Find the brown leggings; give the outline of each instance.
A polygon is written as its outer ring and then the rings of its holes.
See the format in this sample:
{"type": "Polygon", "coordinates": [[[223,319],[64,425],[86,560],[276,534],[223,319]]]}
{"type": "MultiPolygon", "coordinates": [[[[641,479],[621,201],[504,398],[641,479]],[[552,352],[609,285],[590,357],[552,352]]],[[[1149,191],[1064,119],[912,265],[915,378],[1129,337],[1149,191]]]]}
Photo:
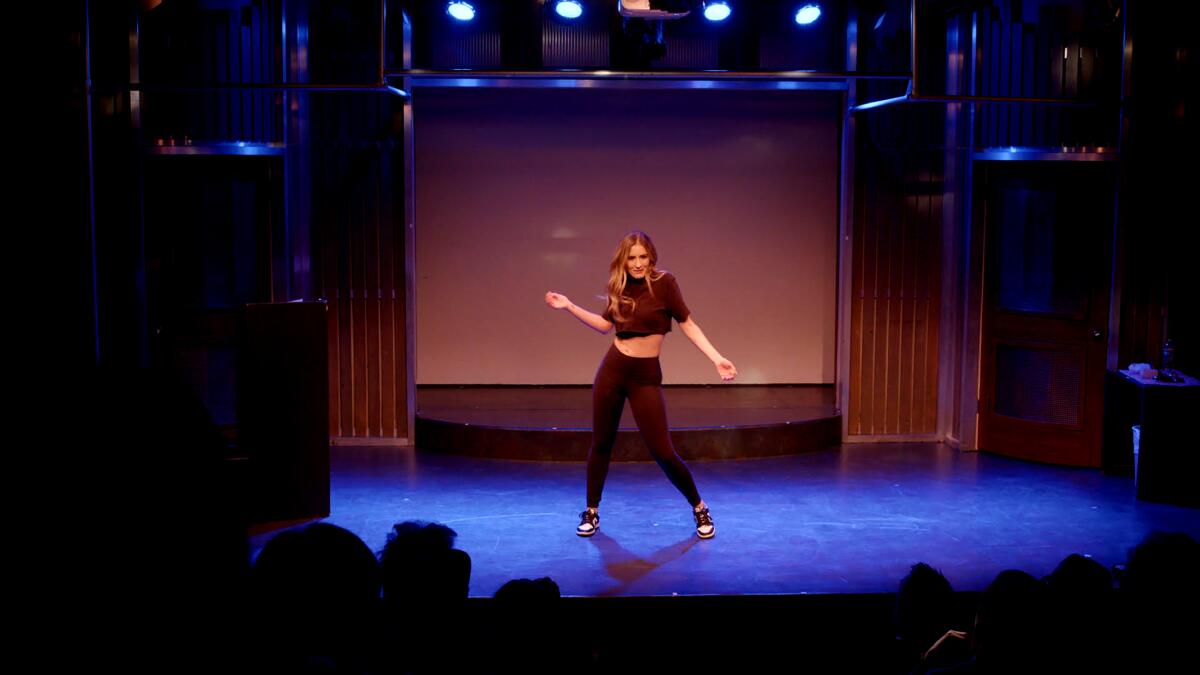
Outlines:
{"type": "Polygon", "coordinates": [[[662,375],[659,359],[632,357],[619,352],[614,343],[603,359],[597,372],[593,389],[593,440],[587,460],[587,506],[598,507],[609,466],[624,402],[628,399],[638,427],[654,459],[693,507],[702,501],[690,472],[674,449],[669,436],[664,402],[661,389],[662,375]]]}

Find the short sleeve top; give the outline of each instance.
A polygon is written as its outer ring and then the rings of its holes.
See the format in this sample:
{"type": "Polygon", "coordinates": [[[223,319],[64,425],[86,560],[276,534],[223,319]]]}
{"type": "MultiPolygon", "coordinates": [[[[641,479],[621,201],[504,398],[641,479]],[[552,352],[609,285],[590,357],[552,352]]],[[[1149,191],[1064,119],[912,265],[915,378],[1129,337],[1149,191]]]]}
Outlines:
{"type": "Polygon", "coordinates": [[[655,334],[666,334],[672,330],[671,323],[672,318],[681,323],[686,321],[690,315],[675,278],[672,274],[666,272],[656,281],[645,279],[636,279],[627,275],[624,295],[636,303],[627,321],[616,321],[607,307],[601,316],[615,325],[617,337],[622,338],[655,334]],[[649,292],[648,285],[653,285],[653,295],[649,292]]]}

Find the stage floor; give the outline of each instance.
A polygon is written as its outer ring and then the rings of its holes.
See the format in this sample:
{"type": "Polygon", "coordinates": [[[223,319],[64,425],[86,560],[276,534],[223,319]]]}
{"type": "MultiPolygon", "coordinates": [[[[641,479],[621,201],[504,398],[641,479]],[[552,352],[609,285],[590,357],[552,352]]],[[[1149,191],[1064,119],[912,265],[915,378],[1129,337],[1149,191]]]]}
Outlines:
{"type": "MultiPolygon", "coordinates": [[[[1038,465],[981,453],[960,453],[937,443],[852,445],[794,456],[688,463],[718,525],[714,540],[696,539],[688,506],[653,462],[613,463],[601,507],[601,530],[591,539],[573,534],[584,499],[584,464],[577,462],[534,462],[439,455],[406,448],[332,448],[331,522],[353,531],[379,551],[393,522],[420,520],[441,522],[458,531],[458,546],[473,557],[471,596],[491,596],[507,579],[551,576],[566,596],[622,596],[867,593],[892,592],[912,564],[922,560],[942,570],[957,591],[981,591],[998,572],[1014,567],[1042,577],[1069,553],[1087,554],[1107,566],[1125,561],[1128,551],[1152,530],[1184,531],[1200,539],[1200,510],[1136,501],[1132,480],[1089,470],[1038,465]]],[[[274,531],[255,534],[250,545],[255,554],[274,531]]]]}

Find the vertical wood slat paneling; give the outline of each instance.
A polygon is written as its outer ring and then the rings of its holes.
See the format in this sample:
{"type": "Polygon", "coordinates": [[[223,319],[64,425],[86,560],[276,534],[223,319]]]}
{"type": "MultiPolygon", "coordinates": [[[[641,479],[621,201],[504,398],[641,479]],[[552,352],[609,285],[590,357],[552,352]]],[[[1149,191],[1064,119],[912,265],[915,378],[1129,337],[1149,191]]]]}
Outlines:
{"type": "Polygon", "coordinates": [[[367,436],[366,415],[367,411],[366,390],[369,385],[366,372],[366,361],[369,356],[366,341],[365,300],[366,287],[363,233],[364,227],[360,192],[354,191],[348,200],[350,217],[347,226],[349,234],[350,282],[351,304],[350,339],[354,356],[352,363],[352,377],[355,384],[352,393],[352,408],[351,427],[353,436],[367,436]]]}
{"type": "MultiPolygon", "coordinates": [[[[894,184],[896,180],[895,170],[891,163],[895,158],[896,148],[882,149],[876,171],[876,193],[880,197],[874,209],[876,216],[872,224],[874,231],[874,250],[871,255],[874,269],[874,282],[869,290],[873,297],[872,342],[869,346],[872,352],[872,369],[865,374],[871,383],[872,397],[866,401],[872,406],[868,429],[879,430],[886,428],[886,422],[887,322],[887,293],[891,259],[894,218],[899,212],[900,205],[896,203],[894,184]]],[[[895,120],[903,120],[908,110],[901,110],[885,124],[881,124],[881,138],[894,138],[895,120]]]]}
{"type": "Polygon", "coordinates": [[[501,34],[497,26],[488,27],[480,25],[477,29],[469,31],[457,31],[444,34],[433,45],[433,67],[438,68],[464,68],[495,69],[500,67],[502,63],[501,34]]]}
{"type": "MultiPolygon", "coordinates": [[[[379,427],[378,308],[379,280],[377,274],[377,238],[376,233],[379,215],[374,198],[378,183],[378,151],[369,151],[363,173],[366,178],[356,199],[361,232],[362,272],[361,276],[363,356],[363,435],[370,436],[378,435],[379,427]]],[[[378,120],[369,118],[367,106],[356,106],[358,122],[375,124],[366,128],[378,128],[378,120]]]]}
{"type": "Polygon", "coordinates": [[[700,35],[684,34],[671,36],[665,56],[653,62],[655,67],[687,69],[691,68],[714,69],[719,68],[719,41],[716,35],[708,32],[700,35]]]}
{"type": "MultiPolygon", "coordinates": [[[[871,147],[871,140],[860,140],[856,163],[856,199],[853,228],[850,357],[850,392],[847,400],[848,434],[870,436],[936,433],[937,385],[937,358],[940,305],[941,162],[942,150],[919,142],[871,147]]],[[[901,119],[863,127],[890,139],[902,138],[906,130],[921,137],[937,134],[936,122],[927,111],[911,109],[896,110],[901,119]]]]}
{"type": "MultiPolygon", "coordinates": [[[[346,188],[349,217],[347,225],[350,231],[351,299],[352,306],[351,337],[354,355],[353,364],[353,378],[354,382],[352,427],[354,436],[363,437],[369,435],[367,391],[370,385],[367,369],[370,352],[367,341],[367,306],[366,295],[368,291],[367,277],[366,226],[362,192],[368,184],[369,179],[361,158],[363,139],[352,137],[347,129],[348,143],[348,168],[354,178],[352,186],[348,181],[346,188]]],[[[362,118],[363,108],[355,104],[354,97],[340,97],[343,104],[343,119],[351,121],[351,129],[367,129],[362,118]]]]}
{"type": "Polygon", "coordinates": [[[560,20],[550,12],[546,12],[542,24],[542,63],[544,67],[551,68],[569,67],[578,68],[607,68],[610,64],[609,32],[606,18],[598,14],[589,14],[587,21],[566,23],[560,20]]]}
{"type": "MultiPolygon", "coordinates": [[[[902,433],[916,433],[922,429],[931,428],[936,422],[936,415],[930,416],[926,409],[928,398],[926,389],[931,381],[926,370],[929,362],[926,351],[928,342],[927,338],[929,297],[928,280],[930,264],[913,264],[912,269],[912,288],[911,354],[907,357],[910,363],[909,394],[906,408],[910,411],[909,417],[898,431],[902,433]]],[[[930,192],[927,188],[917,195],[917,212],[919,216],[919,224],[912,236],[913,248],[910,254],[915,261],[930,261],[935,259],[931,251],[931,230],[935,223],[940,227],[940,214],[931,211],[930,192]]],[[[918,179],[922,185],[929,185],[931,179],[930,164],[935,158],[930,151],[918,163],[918,179]]],[[[932,386],[936,391],[936,383],[932,386]]]]}
{"type": "MultiPolygon", "coordinates": [[[[396,437],[415,438],[415,432],[409,428],[410,414],[408,406],[409,384],[413,376],[408,369],[408,313],[406,283],[406,259],[412,253],[405,253],[409,225],[406,214],[407,205],[401,201],[397,202],[389,201],[391,213],[387,222],[398,224],[395,228],[387,228],[392,237],[389,248],[392,272],[390,277],[391,339],[394,366],[389,371],[392,375],[393,400],[391,405],[395,418],[392,428],[396,437]]],[[[390,195],[405,195],[405,164],[400,155],[389,153],[389,157],[396,156],[396,161],[389,163],[392,168],[386,175],[392,178],[390,195]]],[[[393,125],[398,136],[403,123],[393,125]]],[[[402,148],[400,152],[410,152],[402,148]]]]}
{"type": "Polygon", "coordinates": [[[381,333],[382,320],[381,313],[381,278],[379,274],[379,231],[381,224],[379,204],[379,163],[377,159],[373,164],[375,176],[368,184],[364,210],[368,216],[364,218],[365,229],[366,277],[367,332],[367,426],[371,435],[379,436],[382,430],[381,333]]]}
{"type": "Polygon", "coordinates": [[[910,265],[905,255],[905,232],[911,225],[911,191],[913,184],[910,178],[910,134],[919,135],[920,112],[906,106],[902,116],[896,118],[897,126],[891,130],[891,145],[885,153],[890,171],[884,175],[888,182],[887,191],[890,195],[887,212],[882,215],[888,221],[883,225],[887,231],[887,248],[881,250],[880,255],[887,258],[887,274],[879,278],[880,294],[886,298],[886,314],[880,317],[885,323],[882,380],[884,388],[884,400],[882,428],[887,433],[894,433],[899,418],[898,401],[900,389],[901,353],[903,306],[903,287],[904,269],[910,265]]]}
{"type": "MultiPolygon", "coordinates": [[[[894,433],[899,415],[900,376],[902,369],[901,349],[903,340],[902,326],[904,307],[903,279],[905,263],[905,232],[911,217],[911,210],[908,205],[909,196],[905,188],[909,185],[908,166],[910,157],[905,153],[900,156],[898,181],[894,184],[893,199],[896,224],[890,229],[889,265],[884,292],[887,301],[885,348],[885,354],[883,419],[885,433],[894,433]]],[[[912,108],[903,111],[906,118],[912,118],[912,108]]]]}
{"type": "MultiPolygon", "coordinates": [[[[329,360],[329,390],[330,394],[329,427],[331,435],[341,435],[341,394],[343,385],[341,381],[342,371],[340,331],[342,306],[340,294],[341,284],[330,277],[339,270],[337,231],[327,225],[328,219],[322,216],[327,209],[318,209],[314,238],[320,248],[315,254],[321,258],[322,282],[322,296],[327,299],[329,360]]],[[[313,165],[319,167],[320,175],[314,175],[314,184],[329,185],[329,169],[332,159],[321,145],[314,150],[313,165]]],[[[314,203],[319,204],[323,193],[319,193],[314,196],[314,203]]]]}
{"type": "Polygon", "coordinates": [[[377,183],[377,190],[374,196],[380,225],[377,231],[376,247],[378,264],[378,320],[379,420],[380,436],[387,430],[395,432],[394,379],[391,375],[394,368],[393,317],[393,296],[391,282],[393,278],[392,237],[395,227],[386,227],[382,223],[392,223],[393,214],[387,194],[391,186],[384,182],[390,174],[392,164],[388,161],[389,153],[385,150],[380,156],[380,179],[377,183]]]}
{"type": "MultiPolygon", "coordinates": [[[[903,421],[910,418],[910,411],[902,409],[901,403],[911,398],[907,391],[911,382],[906,351],[908,347],[908,330],[906,324],[911,315],[909,305],[911,290],[906,281],[913,266],[910,236],[917,226],[913,206],[916,194],[913,189],[919,187],[913,177],[913,158],[907,142],[900,151],[895,208],[893,219],[891,256],[893,260],[887,293],[889,297],[888,366],[887,370],[888,390],[884,433],[899,433],[903,421]]],[[[910,109],[905,111],[909,128],[915,130],[923,117],[910,109]]]]}
{"type": "MultiPolygon", "coordinates": [[[[919,426],[914,425],[914,429],[937,429],[938,383],[937,367],[941,344],[939,339],[942,290],[941,284],[943,271],[937,262],[924,266],[921,272],[922,282],[919,289],[919,295],[923,317],[921,334],[923,350],[918,354],[917,370],[921,374],[915,380],[918,386],[918,392],[924,395],[923,400],[915,396],[914,401],[921,411],[919,426]]],[[[938,167],[945,155],[941,150],[929,150],[924,167],[926,180],[930,187],[926,199],[926,226],[921,236],[925,244],[921,260],[938,261],[943,259],[942,236],[945,192],[941,187],[943,183],[941,172],[934,173],[933,167],[938,167]]]]}
{"type": "Polygon", "coordinates": [[[401,164],[393,159],[399,144],[388,139],[394,137],[391,99],[375,104],[345,96],[328,97],[320,107],[321,124],[330,136],[317,141],[322,147],[313,155],[323,172],[319,180],[317,238],[320,250],[322,294],[329,300],[330,372],[330,429],[333,436],[361,438],[405,438],[409,435],[406,390],[404,283],[404,225],[394,219],[404,212],[394,167],[401,164]]]}
{"type": "MultiPolygon", "coordinates": [[[[863,296],[863,369],[862,394],[863,404],[858,411],[859,423],[864,430],[874,428],[870,414],[875,411],[875,368],[877,352],[875,351],[876,309],[878,295],[875,278],[878,268],[877,254],[880,231],[877,212],[880,208],[881,181],[877,174],[880,170],[877,162],[864,163],[857,166],[869,177],[870,198],[866,210],[866,238],[864,242],[866,249],[863,257],[864,271],[863,296]]],[[[881,127],[877,119],[872,127],[881,127]]]]}
{"type": "MultiPolygon", "coordinates": [[[[335,215],[331,213],[329,226],[336,228],[337,254],[334,267],[337,283],[335,290],[339,296],[341,309],[338,319],[339,367],[341,372],[339,397],[340,415],[338,427],[340,435],[353,436],[355,432],[353,423],[355,382],[353,340],[353,298],[352,255],[349,228],[343,219],[346,210],[344,206],[337,210],[340,217],[333,221],[335,215]]],[[[343,151],[335,153],[330,164],[335,169],[330,176],[328,185],[341,189],[336,177],[346,175],[346,159],[343,151]]],[[[335,195],[330,195],[332,202],[335,195]]]]}
{"type": "MultiPolygon", "coordinates": [[[[891,244],[894,222],[886,222],[889,213],[896,214],[895,180],[893,172],[890,180],[881,180],[882,212],[875,224],[877,231],[877,246],[874,257],[875,265],[875,282],[872,289],[875,301],[874,329],[870,346],[874,357],[874,370],[870,374],[872,385],[872,421],[875,428],[886,429],[886,387],[888,331],[887,313],[888,307],[887,293],[892,261],[891,244]]],[[[883,177],[887,178],[891,170],[885,158],[883,164],[883,177]]]]}
{"type": "MultiPolygon", "coordinates": [[[[851,247],[851,302],[850,313],[851,317],[850,340],[849,394],[846,409],[843,413],[847,415],[847,432],[852,435],[861,433],[862,359],[864,290],[864,257],[865,245],[851,247]]],[[[861,242],[865,240],[865,224],[868,218],[856,218],[851,222],[852,242],[861,242]]],[[[868,203],[865,189],[855,189],[853,193],[854,199],[852,214],[863,214],[868,203]]],[[[861,119],[856,123],[865,129],[866,125],[865,120],[861,119]]],[[[859,173],[864,173],[859,167],[859,173]]]]}
{"type": "MultiPolygon", "coordinates": [[[[889,339],[892,335],[890,319],[891,300],[890,295],[893,267],[898,261],[894,254],[895,248],[896,225],[895,214],[901,213],[901,198],[896,186],[898,179],[895,166],[891,165],[895,157],[886,157],[885,162],[885,181],[883,191],[886,196],[884,217],[893,222],[878,223],[880,245],[876,255],[876,279],[875,290],[877,299],[875,345],[878,360],[875,375],[875,390],[876,423],[880,429],[887,430],[888,375],[890,362],[889,357],[889,339]]],[[[901,120],[910,113],[910,108],[899,111],[901,120]]]]}
{"type": "MultiPolygon", "coordinates": [[[[871,203],[866,195],[871,186],[869,165],[855,166],[856,185],[854,214],[863,214],[863,217],[854,217],[851,224],[854,233],[853,242],[862,244],[852,246],[851,251],[852,264],[851,275],[855,285],[851,303],[852,327],[850,350],[851,372],[848,400],[844,412],[847,416],[847,433],[852,435],[861,434],[864,390],[863,379],[865,354],[862,348],[867,330],[866,295],[867,272],[866,253],[870,248],[867,244],[867,226],[871,219],[865,215],[871,203]]],[[[860,134],[869,127],[870,117],[860,116],[857,125],[860,134]]]]}
{"type": "MultiPolygon", "coordinates": [[[[891,292],[894,267],[899,261],[899,255],[892,255],[896,250],[896,232],[898,221],[893,214],[893,222],[886,224],[880,228],[881,233],[879,238],[882,244],[877,254],[876,294],[878,304],[874,347],[878,355],[878,365],[875,373],[874,400],[876,408],[876,422],[879,428],[886,430],[888,425],[887,411],[889,366],[893,363],[889,352],[890,338],[895,335],[891,321],[891,292]]],[[[885,176],[890,178],[885,184],[884,192],[886,199],[887,213],[900,214],[902,209],[901,196],[896,186],[897,181],[903,178],[896,175],[896,168],[888,165],[893,158],[884,159],[888,170],[885,176]]],[[[905,109],[900,111],[902,120],[910,111],[905,109]]]]}
{"type": "Polygon", "coordinates": [[[877,252],[877,230],[873,227],[878,218],[878,162],[864,162],[857,165],[868,180],[864,194],[870,195],[866,207],[860,212],[864,214],[862,229],[864,233],[862,240],[863,287],[860,302],[863,328],[861,342],[853,347],[859,351],[861,364],[861,380],[853,385],[858,384],[860,404],[858,408],[851,411],[852,419],[857,419],[859,428],[858,434],[868,433],[864,430],[873,428],[871,414],[874,409],[873,378],[876,352],[874,346],[877,289],[875,285],[877,252]]]}
{"type": "MultiPolygon", "coordinates": [[[[916,263],[920,258],[920,221],[909,215],[905,220],[901,256],[904,260],[900,282],[901,311],[900,316],[900,347],[898,352],[900,367],[896,373],[896,386],[899,390],[899,397],[896,401],[896,422],[895,429],[898,434],[907,434],[912,431],[913,419],[918,413],[913,410],[912,402],[914,393],[913,387],[903,386],[909,382],[916,383],[916,361],[913,357],[916,352],[916,335],[913,330],[917,323],[917,279],[919,267],[916,263]]],[[[906,185],[911,185],[913,180],[913,169],[919,168],[919,161],[905,161],[906,185]]],[[[905,200],[913,199],[913,195],[906,195],[905,200]]]]}

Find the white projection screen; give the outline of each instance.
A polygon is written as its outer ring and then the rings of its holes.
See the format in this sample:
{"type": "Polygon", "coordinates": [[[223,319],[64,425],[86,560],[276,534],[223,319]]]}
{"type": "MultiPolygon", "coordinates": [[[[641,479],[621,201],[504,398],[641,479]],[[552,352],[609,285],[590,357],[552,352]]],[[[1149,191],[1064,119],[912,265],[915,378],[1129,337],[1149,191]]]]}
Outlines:
{"type": "MultiPolygon", "coordinates": [[[[590,384],[613,335],[597,333],[564,311],[550,310],[542,298],[548,289],[567,295],[578,305],[600,312],[609,261],[621,236],[635,228],[650,233],[659,251],[659,267],[675,273],[692,316],[719,351],[737,365],[740,384],[833,383],[835,370],[839,101],[838,92],[579,88],[419,88],[414,95],[416,314],[416,383],[421,384],[590,384]]],[[[716,370],[675,324],[661,353],[665,384],[718,384],[716,370]]]]}

